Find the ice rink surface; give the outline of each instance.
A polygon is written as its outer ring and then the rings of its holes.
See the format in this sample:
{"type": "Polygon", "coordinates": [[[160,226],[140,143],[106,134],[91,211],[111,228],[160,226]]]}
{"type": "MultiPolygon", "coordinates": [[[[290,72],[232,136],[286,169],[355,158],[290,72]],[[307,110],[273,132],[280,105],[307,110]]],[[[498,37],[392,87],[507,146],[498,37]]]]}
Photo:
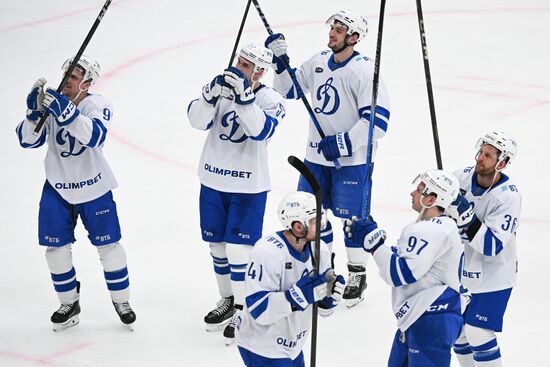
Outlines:
{"type": "MultiPolygon", "coordinates": [[[[226,67],[246,1],[114,0],[86,52],[99,59],[104,77],[94,90],[112,100],[116,114],[104,150],[121,187],[115,191],[131,278],[132,304],[138,316],[134,333],[127,331],[118,321],[105,286],[98,255],[79,224],[74,249],[75,266],[81,283],[81,324],[61,333],[52,333],[49,317],[58,306],[43,251],[37,244],[37,211],[44,176],[43,161],[46,149],[22,150],[13,131],[25,112],[25,98],[33,82],[44,75],[55,88],[60,83],[60,66],[68,56],[75,54],[103,4],[102,0],[0,1],[1,91],[0,163],[2,168],[0,226],[0,366],[241,366],[236,346],[225,347],[221,333],[205,333],[202,318],[218,299],[208,248],[201,240],[199,226],[197,164],[206,134],[191,128],[186,117],[187,102],[199,96],[201,87],[226,67]]],[[[523,194],[523,210],[518,233],[519,277],[510,302],[500,343],[505,366],[545,366],[550,290],[547,284],[550,260],[548,179],[550,94],[550,68],[548,42],[550,35],[550,2],[530,0],[442,1],[423,1],[425,23],[444,167],[451,170],[473,163],[476,138],[488,129],[501,129],[518,139],[518,158],[507,171],[523,194]]],[[[395,241],[402,227],[416,218],[410,207],[410,182],[421,170],[436,167],[414,0],[396,0],[387,3],[381,69],[392,103],[390,127],[377,152],[372,213],[395,241]]],[[[319,320],[318,366],[342,365],[385,366],[396,325],[390,306],[390,288],[378,277],[375,263],[369,264],[367,300],[350,311],[342,305],[331,318],[319,320]]],[[[296,66],[326,46],[328,29],[324,25],[325,18],[340,8],[350,8],[365,14],[371,23],[368,36],[356,49],[374,58],[379,7],[378,1],[264,1],[260,2],[273,30],[286,34],[292,65],[296,66]]],[[[274,211],[282,195],[296,188],[297,174],[286,162],[287,155],[304,155],[308,121],[301,102],[289,101],[286,116],[269,146],[273,191],[269,194],[264,233],[280,228],[274,211]]],[[[252,7],[241,42],[263,42],[266,32],[252,7]]],[[[345,273],[345,253],[339,229],[336,234],[337,271],[345,273]]],[[[263,80],[271,85],[272,73],[263,80]]]]}

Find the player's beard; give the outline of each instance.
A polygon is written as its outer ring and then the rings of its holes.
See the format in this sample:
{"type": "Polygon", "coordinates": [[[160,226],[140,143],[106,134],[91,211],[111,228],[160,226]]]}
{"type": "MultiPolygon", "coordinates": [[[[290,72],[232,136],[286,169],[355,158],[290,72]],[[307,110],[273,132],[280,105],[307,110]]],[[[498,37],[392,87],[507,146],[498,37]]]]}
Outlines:
{"type": "Polygon", "coordinates": [[[336,54],[341,52],[347,47],[346,40],[346,39],[343,40],[343,41],[335,43],[336,44],[331,45],[330,42],[329,40],[329,43],[326,45],[336,54]]]}
{"type": "Polygon", "coordinates": [[[475,173],[480,176],[485,177],[490,177],[492,178],[495,174],[495,167],[488,167],[479,163],[476,163],[475,168],[475,173]]]}

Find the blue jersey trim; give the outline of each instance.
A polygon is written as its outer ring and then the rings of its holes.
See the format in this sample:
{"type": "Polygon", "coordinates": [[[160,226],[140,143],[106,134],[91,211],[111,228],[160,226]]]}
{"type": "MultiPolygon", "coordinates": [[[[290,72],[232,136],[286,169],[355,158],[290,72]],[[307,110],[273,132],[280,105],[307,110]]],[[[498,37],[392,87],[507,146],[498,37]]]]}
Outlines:
{"type": "Polygon", "coordinates": [[[300,262],[305,263],[309,260],[310,256],[310,251],[309,249],[310,247],[306,245],[303,251],[299,252],[295,249],[292,246],[284,235],[283,232],[285,231],[280,231],[276,233],[283,239],[283,240],[287,246],[290,255],[300,262]]]}
{"type": "MultiPolygon", "coordinates": [[[[477,173],[474,172],[472,176],[471,187],[471,191],[474,196],[480,196],[484,194],[487,190],[487,188],[479,186],[477,182],[477,173]]],[[[502,173],[501,172],[501,176],[498,182],[497,182],[491,187],[489,191],[493,190],[494,189],[509,180],[508,176],[502,173]]]]}
{"type": "Polygon", "coordinates": [[[336,63],[334,60],[334,53],[332,53],[328,61],[327,66],[333,71],[344,67],[355,57],[359,55],[359,53],[360,52],[354,51],[352,55],[347,59],[344,61],[340,63],[336,63]]]}

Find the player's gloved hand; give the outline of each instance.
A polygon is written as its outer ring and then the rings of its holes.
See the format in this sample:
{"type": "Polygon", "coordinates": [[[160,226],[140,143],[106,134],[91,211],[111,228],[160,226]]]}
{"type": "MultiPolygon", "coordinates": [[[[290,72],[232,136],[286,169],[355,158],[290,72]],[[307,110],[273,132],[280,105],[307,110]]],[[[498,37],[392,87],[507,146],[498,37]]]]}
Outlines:
{"type": "Polygon", "coordinates": [[[326,297],[327,291],[327,279],[325,274],[316,275],[312,272],[305,275],[300,279],[285,292],[285,295],[287,299],[295,309],[302,311],[306,309],[310,305],[326,297]]]}
{"type": "Polygon", "coordinates": [[[210,104],[215,105],[219,98],[222,93],[222,89],[223,79],[222,75],[217,75],[213,80],[205,85],[202,90],[202,95],[205,101],[210,104]]]}
{"type": "Polygon", "coordinates": [[[476,218],[476,216],[473,208],[473,204],[468,201],[464,195],[459,194],[456,200],[452,202],[450,207],[446,211],[457,223],[458,228],[465,228],[469,226],[473,223],[476,218]]]}
{"type": "Polygon", "coordinates": [[[35,123],[42,117],[44,109],[43,105],[44,93],[43,89],[45,84],[47,82],[45,78],[39,78],[33,85],[26,99],[27,111],[26,115],[28,120],[35,123]]]}
{"type": "Polygon", "coordinates": [[[239,69],[232,66],[224,71],[224,81],[233,89],[235,96],[235,103],[243,105],[253,103],[255,100],[255,96],[244,73],[239,69]]]}
{"type": "Polygon", "coordinates": [[[373,253],[383,244],[386,238],[386,232],[378,227],[377,223],[370,217],[364,221],[358,220],[357,216],[344,221],[344,231],[346,235],[353,243],[362,244],[366,252],[373,253]]]}
{"type": "Polygon", "coordinates": [[[342,299],[345,287],[345,278],[341,275],[336,275],[332,269],[328,269],[325,273],[327,280],[327,295],[323,298],[319,304],[319,315],[323,317],[327,317],[333,313],[334,309],[342,299]]]}
{"type": "Polygon", "coordinates": [[[79,116],[80,112],[78,108],[65,96],[50,88],[48,88],[45,93],[43,102],[44,108],[56,119],[58,126],[65,126],[71,123],[79,116]]]}
{"type": "Polygon", "coordinates": [[[288,46],[285,40],[284,34],[279,33],[268,36],[264,44],[266,48],[270,48],[274,55],[273,61],[276,65],[275,69],[277,74],[279,74],[285,70],[284,60],[288,66],[289,62],[289,58],[287,54],[287,50],[288,46]]]}
{"type": "Polygon", "coordinates": [[[352,155],[352,145],[347,132],[340,132],[335,135],[327,136],[320,141],[318,148],[318,153],[322,152],[326,160],[333,161],[341,157],[346,157],[352,155]]]}

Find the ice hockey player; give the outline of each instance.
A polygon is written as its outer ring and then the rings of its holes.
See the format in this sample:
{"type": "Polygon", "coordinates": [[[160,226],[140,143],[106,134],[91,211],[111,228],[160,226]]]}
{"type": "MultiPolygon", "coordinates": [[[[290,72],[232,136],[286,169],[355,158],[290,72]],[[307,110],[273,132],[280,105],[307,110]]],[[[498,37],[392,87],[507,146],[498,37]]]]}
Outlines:
{"type": "Polygon", "coordinates": [[[462,252],[462,244],[457,226],[454,221],[443,213],[456,199],[459,192],[459,183],[457,178],[440,170],[430,170],[416,177],[412,194],[412,208],[419,213],[417,221],[404,227],[395,247],[385,246],[386,233],[371,219],[366,221],[348,220],[345,227],[352,241],[362,245],[364,249],[372,254],[383,280],[392,287],[393,312],[397,319],[398,330],[395,335],[388,363],[389,367],[417,366],[428,367],[450,367],[451,349],[460,332],[462,324],[459,275],[462,252]]]}
{"type": "Polygon", "coordinates": [[[237,323],[237,342],[241,356],[246,366],[287,366],[298,367],[305,366],[302,349],[311,325],[313,303],[318,302],[324,305],[325,309],[332,309],[342,299],[345,283],[343,276],[335,275],[331,267],[330,255],[327,246],[321,246],[319,274],[315,275],[313,266],[312,251],[316,234],[315,222],[317,214],[315,196],[306,192],[294,192],[284,197],[279,205],[278,214],[284,230],[267,235],[260,239],[252,250],[246,276],[246,306],[237,323]]]}
{"type": "MultiPolygon", "coordinates": [[[[306,150],[305,163],[314,174],[322,187],[324,201],[323,206],[330,209],[335,216],[344,219],[354,216],[361,217],[362,201],[366,185],[371,186],[371,177],[367,177],[367,167],[366,163],[372,98],[372,86],[374,67],[374,61],[356,51],[354,46],[366,36],[368,28],[367,20],[362,16],[350,10],[341,10],[329,17],[325,24],[330,28],[328,35],[328,49],[318,53],[305,62],[295,71],[298,82],[304,93],[310,92],[310,99],[313,110],[320,126],[326,137],[322,140],[314,124],[310,124],[306,150]],[[336,158],[343,168],[336,170],[333,162],[336,158]]],[[[368,254],[345,238],[349,275],[344,297],[349,308],[363,300],[366,284],[366,268],[368,254]]],[[[284,59],[288,60],[287,51],[287,44],[282,34],[273,34],[267,38],[265,44],[275,53],[276,71],[273,87],[288,99],[296,99],[300,98],[283,63],[284,59]]],[[[373,158],[377,145],[377,141],[385,135],[390,115],[389,99],[383,82],[380,78],[373,133],[373,158]]],[[[329,221],[322,235],[332,252],[332,226],[329,221]]],[[[298,190],[311,192],[311,188],[303,177],[299,177],[298,190]]]]}
{"type": "Polygon", "coordinates": [[[503,318],[512,289],[516,283],[517,265],[516,242],[516,232],[518,227],[521,207],[521,195],[516,185],[502,170],[509,166],[515,158],[517,147],[514,139],[502,132],[490,131],[479,139],[476,146],[477,153],[475,167],[468,167],[454,172],[460,182],[461,195],[454,204],[455,209],[454,214],[458,225],[463,228],[464,254],[464,267],[462,273],[462,282],[471,297],[464,314],[464,325],[461,335],[453,348],[462,367],[496,367],[502,365],[500,351],[495,332],[501,332],[503,327],[503,318]]]}
{"type": "Polygon", "coordinates": [[[200,195],[200,223],[203,240],[209,244],[219,291],[221,298],[214,309],[205,316],[206,330],[223,330],[228,345],[234,340],[234,323],[238,315],[235,310],[241,310],[244,302],[244,280],[249,254],[254,244],[261,236],[267,193],[270,189],[270,182],[267,158],[267,145],[285,114],[284,99],[272,89],[262,84],[260,80],[272,65],[272,52],[262,46],[248,44],[240,50],[236,66],[230,67],[203,87],[201,96],[191,102],[188,108],[188,118],[193,127],[208,132],[200,160],[198,173],[201,182],[200,195]]]}
{"type": "MultiPolygon", "coordinates": [[[[129,278],[125,251],[120,243],[121,233],[117,211],[112,192],[118,185],[102,151],[113,116],[111,103],[101,95],[89,93],[89,89],[100,77],[100,65],[90,57],[82,55],[60,94],[49,88],[45,89],[46,81],[43,77],[36,81],[27,97],[27,117],[15,128],[22,148],[37,148],[47,143],[48,148],[45,160],[46,181],[43,187],[38,220],[39,244],[46,247],[46,258],[53,283],[62,306],[50,316],[55,331],[78,324],[80,311],[79,296],[80,283],[77,279],[70,246],[75,242],[74,230],[79,216],[87,231],[89,239],[97,249],[104,271],[104,276],[115,309],[122,322],[131,326],[137,318],[129,303],[129,278]],[[36,125],[45,112],[50,113],[38,135],[33,134],[36,125]]],[[[65,74],[74,58],[70,58],[63,65],[62,69],[65,74]]]]}

